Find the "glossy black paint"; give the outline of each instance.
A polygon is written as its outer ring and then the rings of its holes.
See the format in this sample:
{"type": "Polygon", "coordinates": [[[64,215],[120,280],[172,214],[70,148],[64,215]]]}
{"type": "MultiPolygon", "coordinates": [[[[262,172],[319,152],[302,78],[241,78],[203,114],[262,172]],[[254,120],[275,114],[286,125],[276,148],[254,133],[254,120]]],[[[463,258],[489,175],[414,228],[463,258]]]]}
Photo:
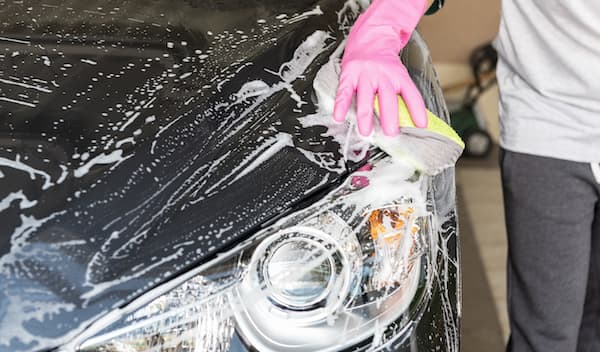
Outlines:
{"type": "MultiPolygon", "coordinates": [[[[339,0],[155,1],[16,2],[0,1],[0,200],[0,277],[0,351],[41,350],[55,347],[75,336],[92,321],[159,284],[211,258],[249,236],[268,221],[290,211],[324,189],[333,186],[361,163],[341,163],[340,145],[331,137],[324,137],[325,126],[302,127],[297,118],[313,113],[312,78],[343,38],[337,14],[345,2],[339,0]],[[284,88],[258,103],[251,98],[232,105],[243,82],[259,80],[272,87],[283,80],[275,74],[282,64],[291,60],[295,49],[318,29],[330,33],[326,47],[290,85],[305,104],[298,104],[284,88]],[[281,134],[290,135],[292,142],[236,179],[256,157],[256,148],[281,134]],[[322,14],[286,22],[295,15],[318,9],[322,14]],[[307,153],[320,156],[322,164],[307,159],[307,153]]],[[[435,182],[453,196],[453,178],[451,172],[435,182]]],[[[445,200],[448,214],[453,212],[453,199],[445,200]]],[[[432,334],[431,326],[418,334],[432,334]]]]}

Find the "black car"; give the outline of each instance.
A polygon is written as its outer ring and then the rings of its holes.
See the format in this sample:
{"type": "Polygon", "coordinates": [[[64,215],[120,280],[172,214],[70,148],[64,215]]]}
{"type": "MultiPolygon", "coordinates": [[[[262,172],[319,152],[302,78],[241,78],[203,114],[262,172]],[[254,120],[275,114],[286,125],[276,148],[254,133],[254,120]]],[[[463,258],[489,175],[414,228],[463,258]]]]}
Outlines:
{"type": "MultiPolygon", "coordinates": [[[[459,351],[460,289],[453,169],[430,178],[359,139],[350,124],[335,125],[316,94],[314,80],[322,68],[340,56],[345,35],[365,2],[355,0],[179,0],[0,1],[0,334],[0,351],[359,351],[459,351]]],[[[416,33],[401,56],[431,110],[447,121],[449,117],[424,43],[416,33]]]]}

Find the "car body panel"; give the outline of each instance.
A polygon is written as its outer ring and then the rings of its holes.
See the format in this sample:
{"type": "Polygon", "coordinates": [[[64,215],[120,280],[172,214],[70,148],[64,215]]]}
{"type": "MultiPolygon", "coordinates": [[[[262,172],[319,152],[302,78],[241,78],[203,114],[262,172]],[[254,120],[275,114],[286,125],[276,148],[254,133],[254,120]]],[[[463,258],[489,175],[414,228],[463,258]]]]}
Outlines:
{"type": "MultiPolygon", "coordinates": [[[[56,347],[74,337],[93,321],[148,290],[212,258],[235,245],[272,220],[290,212],[336,184],[366,159],[364,144],[345,157],[339,138],[328,133],[328,126],[303,124],[301,119],[317,112],[312,93],[312,77],[340,44],[359,7],[358,2],[329,0],[273,1],[138,1],[40,2],[27,1],[2,4],[0,44],[0,215],[4,223],[0,226],[0,351],[39,350],[56,347]]],[[[445,221],[454,222],[453,170],[435,180],[445,198],[439,205],[445,221]]],[[[456,287],[446,288],[455,299],[444,303],[451,315],[440,320],[456,323],[456,287]]],[[[424,95],[432,110],[438,110],[442,103],[424,95]]],[[[420,85],[422,91],[430,90],[428,79],[420,85]]],[[[454,233],[449,247],[456,248],[454,233]]]]}

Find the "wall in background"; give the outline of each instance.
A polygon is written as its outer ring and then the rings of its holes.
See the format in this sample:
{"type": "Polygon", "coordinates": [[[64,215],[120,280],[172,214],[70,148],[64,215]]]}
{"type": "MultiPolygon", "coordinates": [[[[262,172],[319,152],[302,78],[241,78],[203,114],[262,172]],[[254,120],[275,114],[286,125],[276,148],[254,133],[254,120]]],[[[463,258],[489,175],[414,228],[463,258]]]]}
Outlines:
{"type": "Polygon", "coordinates": [[[465,63],[468,59],[470,52],[477,46],[494,38],[497,32],[499,24],[500,0],[447,0],[444,8],[432,16],[426,16],[421,20],[419,28],[426,40],[430,49],[432,57],[435,62],[454,63],[465,63]]]}

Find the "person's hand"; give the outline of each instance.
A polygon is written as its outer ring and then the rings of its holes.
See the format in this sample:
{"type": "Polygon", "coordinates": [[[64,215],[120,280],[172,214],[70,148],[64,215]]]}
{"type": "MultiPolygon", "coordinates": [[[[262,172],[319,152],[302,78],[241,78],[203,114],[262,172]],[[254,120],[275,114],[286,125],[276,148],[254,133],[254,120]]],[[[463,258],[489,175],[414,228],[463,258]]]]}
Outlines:
{"type": "Polygon", "coordinates": [[[376,93],[380,103],[380,121],[384,134],[391,136],[398,134],[398,94],[402,95],[415,125],[421,127],[427,127],[427,116],[422,97],[399,58],[399,52],[405,46],[425,9],[426,0],[375,0],[365,12],[360,16],[349,34],[342,62],[342,70],[334,110],[334,120],[343,123],[356,93],[357,117],[358,130],[362,135],[367,136],[371,133],[373,126],[373,106],[376,93]]]}
{"type": "Polygon", "coordinates": [[[351,104],[353,97],[356,93],[357,119],[358,130],[363,136],[367,136],[371,133],[373,126],[374,99],[377,93],[380,106],[380,124],[385,135],[392,136],[397,135],[399,130],[398,111],[398,101],[397,94],[402,95],[415,125],[421,127],[427,127],[427,119],[425,107],[419,91],[411,79],[405,67],[401,64],[398,55],[375,55],[367,53],[358,57],[353,57],[344,62],[337,93],[334,112],[334,119],[339,122],[343,122],[351,104]]]}

